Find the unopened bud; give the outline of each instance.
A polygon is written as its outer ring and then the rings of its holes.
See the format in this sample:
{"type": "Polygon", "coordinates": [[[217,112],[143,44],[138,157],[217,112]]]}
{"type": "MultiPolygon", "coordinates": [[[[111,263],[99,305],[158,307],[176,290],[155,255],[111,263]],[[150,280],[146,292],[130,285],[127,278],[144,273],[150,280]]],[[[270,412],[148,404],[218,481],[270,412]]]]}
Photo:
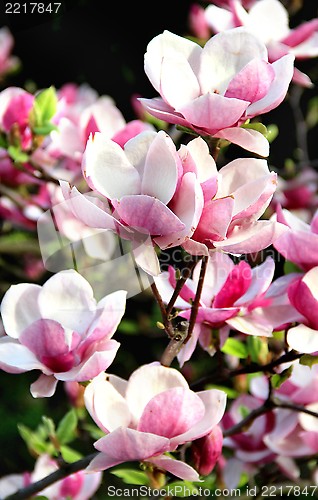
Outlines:
{"type": "Polygon", "coordinates": [[[205,476],[211,473],[219,459],[222,451],[223,440],[223,436],[221,428],[219,426],[215,426],[211,432],[211,433],[205,436],[194,441],[191,446],[191,458],[194,466],[198,473],[205,476]]]}

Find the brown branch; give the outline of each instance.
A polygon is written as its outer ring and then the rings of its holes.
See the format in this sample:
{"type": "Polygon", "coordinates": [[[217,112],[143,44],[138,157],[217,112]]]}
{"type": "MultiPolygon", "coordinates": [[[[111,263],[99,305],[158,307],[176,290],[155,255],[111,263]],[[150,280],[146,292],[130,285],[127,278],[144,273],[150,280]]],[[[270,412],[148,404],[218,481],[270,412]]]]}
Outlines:
{"type": "Polygon", "coordinates": [[[172,296],[168,304],[167,303],[166,311],[168,316],[170,315],[174,305],[185,283],[190,276],[194,267],[198,260],[194,258],[189,262],[188,266],[183,269],[182,272],[182,276],[178,279],[172,296]]]}
{"type": "Polygon", "coordinates": [[[98,454],[98,451],[85,457],[75,462],[68,464],[64,465],[56,471],[41,479],[25,487],[20,489],[14,493],[4,498],[3,500],[25,500],[40,492],[45,489],[45,488],[70,475],[86,468],[89,464],[98,454]]]}
{"type": "Polygon", "coordinates": [[[188,342],[191,337],[195,324],[198,312],[204,281],[205,276],[207,267],[208,260],[208,256],[203,256],[202,261],[198,283],[195,297],[192,305],[189,323],[188,333],[184,343],[188,342]]]}
{"type": "Polygon", "coordinates": [[[176,356],[182,347],[183,344],[188,333],[188,321],[183,321],[179,323],[179,327],[175,329],[175,333],[173,338],[171,339],[162,356],[160,361],[161,365],[169,367],[176,356]]]}
{"type": "Polygon", "coordinates": [[[175,333],[171,322],[168,318],[168,316],[165,305],[156,285],[154,281],[151,284],[151,288],[154,296],[159,306],[161,312],[163,324],[165,328],[165,330],[169,338],[173,339],[175,333]]]}

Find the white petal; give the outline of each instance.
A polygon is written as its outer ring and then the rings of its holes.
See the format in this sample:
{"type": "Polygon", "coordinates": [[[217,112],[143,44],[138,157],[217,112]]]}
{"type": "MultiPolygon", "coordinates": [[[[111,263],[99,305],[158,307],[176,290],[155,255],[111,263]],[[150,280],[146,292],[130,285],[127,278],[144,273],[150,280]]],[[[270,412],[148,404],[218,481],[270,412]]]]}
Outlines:
{"type": "Polygon", "coordinates": [[[12,285],[6,293],[1,304],[1,312],[4,328],[6,332],[10,337],[17,338],[23,330],[35,321],[41,318],[41,313],[38,304],[38,298],[41,290],[41,286],[34,284],[20,283],[22,284],[12,285]]]}

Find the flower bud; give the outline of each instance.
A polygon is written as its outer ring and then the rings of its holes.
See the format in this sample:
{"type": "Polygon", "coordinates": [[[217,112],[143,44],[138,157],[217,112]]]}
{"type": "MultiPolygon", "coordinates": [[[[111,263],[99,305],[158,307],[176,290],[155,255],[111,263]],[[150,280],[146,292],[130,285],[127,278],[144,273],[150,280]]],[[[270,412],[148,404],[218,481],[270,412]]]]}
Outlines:
{"type": "Polygon", "coordinates": [[[210,434],[207,435],[194,441],[193,442],[191,448],[191,456],[194,466],[199,473],[200,474],[205,476],[211,473],[211,472],[218,461],[222,451],[223,440],[223,436],[221,428],[217,424],[213,429],[210,434]]]}

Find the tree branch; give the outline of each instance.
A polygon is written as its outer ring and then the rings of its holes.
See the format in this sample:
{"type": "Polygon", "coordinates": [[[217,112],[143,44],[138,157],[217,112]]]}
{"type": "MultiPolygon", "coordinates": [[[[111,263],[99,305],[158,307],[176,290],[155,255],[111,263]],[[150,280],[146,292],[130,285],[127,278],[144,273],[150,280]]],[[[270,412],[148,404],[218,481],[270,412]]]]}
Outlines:
{"type": "Polygon", "coordinates": [[[70,475],[86,468],[89,464],[98,454],[98,451],[85,457],[75,462],[69,464],[65,464],[56,471],[41,479],[25,487],[20,489],[14,493],[4,498],[4,500],[25,500],[38,493],[45,489],[47,487],[70,475]]]}

